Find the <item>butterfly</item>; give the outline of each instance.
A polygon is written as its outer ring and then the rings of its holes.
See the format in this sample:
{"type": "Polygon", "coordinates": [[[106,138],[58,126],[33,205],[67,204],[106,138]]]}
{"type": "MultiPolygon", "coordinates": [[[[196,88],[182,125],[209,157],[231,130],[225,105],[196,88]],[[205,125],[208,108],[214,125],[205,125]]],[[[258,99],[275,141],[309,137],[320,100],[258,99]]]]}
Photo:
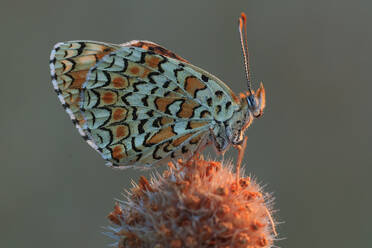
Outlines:
{"type": "Polygon", "coordinates": [[[81,135],[88,144],[100,153],[110,166],[121,168],[133,167],[138,168],[150,167],[163,161],[175,158],[190,158],[209,144],[213,144],[217,151],[222,153],[232,145],[240,150],[240,163],[246,142],[242,135],[255,118],[260,117],[265,106],[265,90],[262,84],[256,92],[251,89],[245,16],[243,12],[239,19],[239,32],[244,57],[248,88],[247,93],[236,96],[228,86],[216,77],[192,64],[185,59],[165,48],[153,42],[135,40],[119,45],[108,43],[82,40],[57,43],[50,54],[50,68],[53,86],[63,106],[81,135]],[[242,36],[245,29],[245,38],[242,36]]]}

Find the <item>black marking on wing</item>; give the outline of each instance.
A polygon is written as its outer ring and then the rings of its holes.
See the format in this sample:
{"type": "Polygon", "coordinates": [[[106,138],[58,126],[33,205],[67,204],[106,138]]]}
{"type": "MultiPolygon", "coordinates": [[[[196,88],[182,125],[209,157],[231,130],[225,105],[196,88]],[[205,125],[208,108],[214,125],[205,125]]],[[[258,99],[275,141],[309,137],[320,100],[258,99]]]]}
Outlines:
{"type": "MultiPolygon", "coordinates": [[[[109,73],[110,72],[108,72],[104,70],[102,70],[102,71],[106,78],[107,79],[105,83],[104,82],[104,86],[108,86],[109,85],[111,81],[111,77],[109,73]]],[[[98,80],[98,76],[97,74],[96,80],[98,80]]]]}
{"type": "Polygon", "coordinates": [[[74,57],[81,55],[83,51],[86,46],[87,45],[83,42],[79,42],[80,47],[81,48],[77,49],[77,55],[74,57]]]}
{"type": "Polygon", "coordinates": [[[146,52],[141,52],[141,56],[139,61],[135,63],[137,63],[144,64],[145,62],[146,52]]]}
{"type": "Polygon", "coordinates": [[[165,82],[162,87],[164,88],[168,88],[168,87],[171,82],[171,80],[170,82],[169,80],[165,82]]]}
{"type": "Polygon", "coordinates": [[[149,117],[153,117],[154,113],[154,110],[150,110],[147,112],[146,113],[149,117]]]}
{"type": "Polygon", "coordinates": [[[174,76],[176,79],[178,84],[180,84],[180,82],[178,80],[178,72],[185,70],[182,68],[177,68],[173,70],[174,74],[174,76]]]}
{"type": "Polygon", "coordinates": [[[160,147],[160,144],[158,144],[155,148],[154,152],[152,154],[153,158],[157,160],[159,160],[163,158],[159,156],[156,155],[158,154],[156,154],[160,147]]]}
{"type": "Polygon", "coordinates": [[[167,153],[173,150],[171,149],[169,149],[169,147],[171,143],[171,141],[167,141],[169,142],[166,142],[166,144],[163,149],[164,152],[167,153]]]}
{"type": "Polygon", "coordinates": [[[125,73],[128,67],[128,60],[123,58],[123,62],[124,66],[122,70],[118,72],[125,73]]]}
{"type": "Polygon", "coordinates": [[[155,94],[155,92],[160,88],[156,87],[151,90],[151,94],[155,94]]]}
{"type": "MultiPolygon", "coordinates": [[[[178,100],[177,100],[173,102],[172,103],[167,105],[165,112],[166,114],[171,115],[172,115],[172,114],[169,108],[174,104],[180,101],[181,101],[180,107],[181,106],[184,105],[182,104],[186,101],[184,99],[180,99],[178,100]]],[[[180,108],[178,112],[176,113],[178,117],[178,113],[183,110],[182,109],[181,107],[180,108]]]]}
{"type": "Polygon", "coordinates": [[[158,72],[152,72],[150,73],[149,73],[147,77],[148,77],[150,83],[155,84],[156,86],[157,82],[151,77],[154,76],[162,75],[158,72]]]}
{"type": "Polygon", "coordinates": [[[148,95],[145,95],[141,100],[144,106],[148,107],[148,101],[147,103],[148,95]]]}
{"type": "Polygon", "coordinates": [[[220,113],[222,108],[220,107],[222,106],[218,105],[216,107],[216,113],[219,114],[220,113]]]}
{"type": "Polygon", "coordinates": [[[201,78],[204,82],[208,82],[209,80],[209,78],[207,76],[203,75],[202,74],[201,78]]]}
{"type": "Polygon", "coordinates": [[[188,152],[189,151],[186,146],[182,146],[182,153],[184,153],[184,154],[188,152]]]}
{"type": "Polygon", "coordinates": [[[130,104],[127,100],[126,98],[132,95],[132,92],[130,92],[121,97],[123,102],[128,106],[130,106],[130,104]]]}
{"type": "Polygon", "coordinates": [[[134,92],[139,92],[139,89],[136,87],[139,85],[145,85],[148,83],[144,81],[139,81],[133,84],[134,92]]]}
{"type": "Polygon", "coordinates": [[[132,120],[137,120],[138,118],[137,111],[137,107],[132,106],[133,111],[132,112],[132,120]]]}
{"type": "Polygon", "coordinates": [[[144,127],[144,126],[147,122],[149,120],[145,119],[142,119],[140,122],[139,126],[138,124],[138,130],[139,134],[141,134],[145,132],[144,127]]]}
{"type": "MultiPolygon", "coordinates": [[[[72,63],[72,65],[69,71],[65,73],[67,73],[73,71],[75,69],[76,63],[72,58],[67,58],[66,60],[72,63]]],[[[63,63],[62,63],[63,65],[65,64],[63,63]]]]}
{"type": "Polygon", "coordinates": [[[62,94],[62,91],[58,88],[59,89],[54,89],[54,90],[58,95],[62,94]]]}
{"type": "Polygon", "coordinates": [[[111,54],[108,56],[113,57],[111,63],[109,65],[102,69],[102,71],[106,72],[105,71],[105,70],[110,68],[115,64],[115,60],[116,60],[115,54],[111,54]]]}
{"type": "Polygon", "coordinates": [[[56,61],[56,57],[54,56],[52,60],[49,61],[50,63],[54,65],[56,61]]]}
{"type": "Polygon", "coordinates": [[[139,161],[141,158],[143,154],[142,153],[138,153],[140,154],[137,154],[136,161],[139,161]]]}
{"type": "Polygon", "coordinates": [[[145,135],[144,139],[143,146],[148,147],[152,147],[152,144],[148,144],[147,141],[150,137],[151,133],[149,132],[145,135]]]}
{"type": "MultiPolygon", "coordinates": [[[[92,107],[91,108],[91,109],[96,108],[97,108],[98,104],[99,105],[101,101],[100,94],[97,92],[93,90],[89,91],[96,95],[97,99],[97,100],[94,106],[92,107]]],[[[90,104],[90,99],[89,92],[87,92],[88,94],[89,100],[88,104],[90,104]]]]}
{"type": "Polygon", "coordinates": [[[152,124],[153,127],[158,128],[161,126],[161,121],[162,117],[159,117],[155,119],[152,124]]]}
{"type": "Polygon", "coordinates": [[[230,101],[228,101],[225,106],[226,110],[232,105],[232,102],[230,101]]]}
{"type": "Polygon", "coordinates": [[[158,70],[160,73],[164,73],[164,69],[162,68],[162,64],[168,62],[168,59],[164,56],[160,55],[158,56],[162,57],[162,59],[158,64],[158,70]]]}
{"type": "MultiPolygon", "coordinates": [[[[102,126],[106,126],[110,121],[112,118],[112,112],[110,108],[108,107],[102,107],[98,109],[103,109],[107,111],[109,114],[109,115],[105,121],[100,125],[100,127],[102,126]]],[[[130,132],[129,126],[128,125],[129,134],[130,132]]]]}
{"type": "Polygon", "coordinates": [[[211,97],[207,99],[207,103],[210,108],[212,105],[212,98],[211,97]]]}
{"type": "Polygon", "coordinates": [[[221,98],[223,96],[223,92],[219,90],[215,92],[215,95],[219,98],[221,98]]]}
{"type": "Polygon", "coordinates": [[[132,145],[132,149],[136,152],[142,152],[142,150],[138,149],[137,148],[135,145],[135,137],[132,137],[131,143],[132,145]]]}

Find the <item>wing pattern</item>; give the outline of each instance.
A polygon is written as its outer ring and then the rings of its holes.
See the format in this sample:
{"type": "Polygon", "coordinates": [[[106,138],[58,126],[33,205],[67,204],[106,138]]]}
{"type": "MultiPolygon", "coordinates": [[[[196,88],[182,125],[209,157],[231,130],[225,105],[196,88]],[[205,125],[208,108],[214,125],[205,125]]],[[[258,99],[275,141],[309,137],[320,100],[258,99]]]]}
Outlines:
{"type": "Polygon", "coordinates": [[[86,42],[69,42],[57,45],[51,56],[51,65],[53,81],[56,90],[62,103],[82,135],[111,165],[123,167],[146,165],[150,166],[166,159],[178,157],[189,157],[208,141],[210,129],[220,122],[227,120],[238,107],[236,100],[230,89],[213,76],[190,64],[185,60],[176,59],[178,55],[170,52],[164,52],[154,43],[127,43],[120,46],[116,45],[86,42]]]}

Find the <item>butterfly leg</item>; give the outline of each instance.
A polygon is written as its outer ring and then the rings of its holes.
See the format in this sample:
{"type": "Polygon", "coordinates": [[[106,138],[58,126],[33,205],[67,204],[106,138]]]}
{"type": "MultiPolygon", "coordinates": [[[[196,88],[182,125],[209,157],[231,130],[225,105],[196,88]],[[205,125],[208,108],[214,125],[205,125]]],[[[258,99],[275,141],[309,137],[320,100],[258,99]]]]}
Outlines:
{"type": "Polygon", "coordinates": [[[237,148],[238,152],[238,158],[236,168],[236,178],[237,188],[239,188],[240,171],[240,167],[244,156],[244,152],[245,150],[248,137],[246,136],[243,141],[242,144],[235,146],[237,148]]]}

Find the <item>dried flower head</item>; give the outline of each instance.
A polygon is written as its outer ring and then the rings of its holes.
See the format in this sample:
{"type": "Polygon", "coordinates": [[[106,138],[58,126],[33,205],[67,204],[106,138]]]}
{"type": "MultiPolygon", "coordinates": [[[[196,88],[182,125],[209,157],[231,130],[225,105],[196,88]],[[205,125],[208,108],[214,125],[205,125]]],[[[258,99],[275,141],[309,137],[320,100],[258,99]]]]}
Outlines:
{"type": "Polygon", "coordinates": [[[248,177],[241,178],[238,186],[230,164],[224,165],[215,161],[207,161],[200,157],[196,157],[186,163],[179,160],[176,164],[169,163],[169,168],[162,175],[152,178],[150,182],[144,177],[140,178],[139,183],[129,191],[124,202],[117,203],[108,217],[115,226],[109,227],[112,232],[106,233],[117,240],[116,247],[121,248],[154,247],[158,248],[203,247],[234,247],[238,248],[272,247],[275,233],[275,228],[269,210],[268,201],[269,195],[263,193],[257,183],[248,177]]]}

